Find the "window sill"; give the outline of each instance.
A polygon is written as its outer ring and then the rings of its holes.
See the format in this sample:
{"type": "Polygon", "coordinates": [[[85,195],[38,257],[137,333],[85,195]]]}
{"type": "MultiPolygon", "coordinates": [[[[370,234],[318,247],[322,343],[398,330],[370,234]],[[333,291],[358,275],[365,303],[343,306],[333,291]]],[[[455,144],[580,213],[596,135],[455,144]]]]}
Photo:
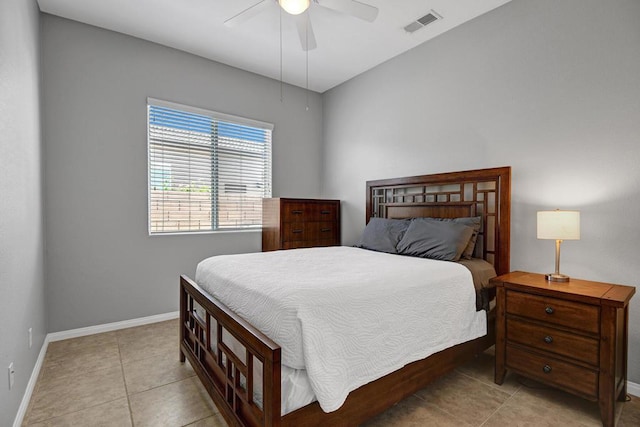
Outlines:
{"type": "Polygon", "coordinates": [[[253,228],[251,229],[240,229],[218,230],[199,231],[183,232],[175,232],[153,233],[148,233],[148,237],[174,236],[179,236],[202,235],[220,234],[239,233],[261,233],[263,228],[253,228]]]}

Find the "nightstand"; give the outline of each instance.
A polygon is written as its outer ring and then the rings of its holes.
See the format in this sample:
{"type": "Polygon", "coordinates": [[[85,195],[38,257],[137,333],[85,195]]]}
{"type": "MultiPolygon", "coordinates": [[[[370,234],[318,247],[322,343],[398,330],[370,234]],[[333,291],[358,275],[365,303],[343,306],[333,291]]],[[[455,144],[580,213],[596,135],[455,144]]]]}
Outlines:
{"type": "Polygon", "coordinates": [[[512,272],[492,279],[497,291],[496,312],[495,383],[501,385],[508,370],[599,403],[603,425],[614,426],[615,400],[624,401],[626,396],[628,317],[628,304],[635,292],[635,287],[573,279],[566,283],[546,282],[544,275],[524,272],[512,272]]]}

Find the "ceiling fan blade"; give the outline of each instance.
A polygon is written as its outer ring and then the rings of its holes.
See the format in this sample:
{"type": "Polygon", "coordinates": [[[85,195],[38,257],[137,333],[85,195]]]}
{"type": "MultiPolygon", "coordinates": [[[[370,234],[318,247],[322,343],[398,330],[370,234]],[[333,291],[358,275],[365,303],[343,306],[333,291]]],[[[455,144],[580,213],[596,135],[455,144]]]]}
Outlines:
{"type": "Polygon", "coordinates": [[[272,1],[270,0],[263,0],[249,7],[230,18],[223,22],[227,27],[234,27],[239,25],[247,21],[255,16],[259,14],[264,10],[271,5],[272,1]]]}
{"type": "Polygon", "coordinates": [[[316,40],[308,13],[306,13],[295,16],[296,26],[303,50],[306,51],[315,49],[317,46],[316,40]]]}
{"type": "Polygon", "coordinates": [[[372,23],[377,18],[378,12],[378,8],[355,0],[314,0],[317,4],[326,8],[341,12],[372,23]]]}

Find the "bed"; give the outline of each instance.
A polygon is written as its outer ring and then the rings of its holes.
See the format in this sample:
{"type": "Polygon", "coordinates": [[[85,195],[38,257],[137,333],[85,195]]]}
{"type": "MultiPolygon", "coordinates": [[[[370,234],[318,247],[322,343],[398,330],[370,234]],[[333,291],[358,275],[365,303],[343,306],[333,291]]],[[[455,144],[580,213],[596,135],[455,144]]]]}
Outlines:
{"type": "MultiPolygon", "coordinates": [[[[206,291],[199,283],[185,276],[180,277],[180,359],[184,362],[187,358],[229,425],[261,426],[336,425],[357,425],[379,413],[465,362],[494,343],[494,316],[492,312],[483,313],[486,317],[486,334],[441,350],[425,358],[407,364],[350,392],[342,404],[335,410],[326,413],[316,401],[282,415],[282,379],[286,380],[291,373],[283,363],[282,347],[206,291]]],[[[373,218],[401,219],[430,217],[443,218],[481,217],[481,227],[477,239],[474,256],[490,262],[498,274],[509,272],[510,208],[510,167],[497,168],[371,181],[367,182],[366,222],[373,218]]],[[[348,255],[349,248],[341,248],[348,255]]]]}

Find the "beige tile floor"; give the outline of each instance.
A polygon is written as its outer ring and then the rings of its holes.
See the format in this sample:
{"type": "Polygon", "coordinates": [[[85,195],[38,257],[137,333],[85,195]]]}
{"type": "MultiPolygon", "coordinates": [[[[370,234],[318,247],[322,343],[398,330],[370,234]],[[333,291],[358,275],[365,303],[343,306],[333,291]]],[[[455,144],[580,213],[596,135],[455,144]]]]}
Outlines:
{"type": "MultiPolygon", "coordinates": [[[[173,320],[144,326],[50,343],[41,372],[22,426],[187,426],[198,427],[227,426],[189,365],[178,362],[178,321],[173,320]]],[[[501,387],[493,384],[493,355],[488,352],[396,405],[366,424],[372,426],[601,426],[597,405],[556,390],[545,388],[510,374],[501,387]]],[[[634,398],[631,402],[619,405],[617,426],[640,426],[640,398],[634,398]]]]}

